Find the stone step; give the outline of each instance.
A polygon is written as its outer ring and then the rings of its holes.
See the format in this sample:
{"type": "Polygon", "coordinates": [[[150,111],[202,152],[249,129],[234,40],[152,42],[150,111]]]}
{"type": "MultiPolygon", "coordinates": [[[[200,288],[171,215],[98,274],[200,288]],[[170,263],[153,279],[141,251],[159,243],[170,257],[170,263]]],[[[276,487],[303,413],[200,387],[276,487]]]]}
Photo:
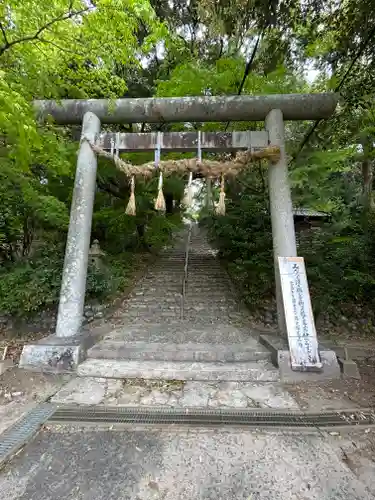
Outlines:
{"type": "Polygon", "coordinates": [[[167,326],[175,326],[181,323],[181,318],[178,316],[171,317],[171,316],[160,317],[148,316],[136,315],[133,313],[130,315],[126,312],[116,315],[115,319],[114,328],[121,328],[124,324],[136,322],[143,325],[143,329],[148,328],[153,325],[155,321],[161,321],[167,326]]]}
{"type": "Polygon", "coordinates": [[[270,382],[279,380],[279,372],[268,361],[226,363],[181,362],[147,361],[130,361],[95,359],[88,359],[78,366],[77,373],[81,377],[93,377],[123,379],[151,379],[174,380],[229,381],[255,381],[270,382]]]}
{"type": "Polygon", "coordinates": [[[140,302],[145,303],[152,302],[156,302],[157,300],[167,302],[172,302],[175,300],[179,300],[181,294],[173,292],[167,291],[164,295],[160,296],[156,295],[155,290],[151,293],[143,292],[137,292],[134,294],[130,295],[129,299],[126,299],[128,303],[140,302]]]}
{"type": "Polygon", "coordinates": [[[203,273],[215,275],[215,273],[220,274],[225,274],[225,272],[223,268],[218,261],[215,260],[209,261],[208,260],[203,263],[200,263],[195,261],[190,258],[191,259],[188,259],[189,268],[195,270],[199,271],[203,273]]]}
{"type": "Polygon", "coordinates": [[[137,310],[158,312],[169,311],[176,311],[176,312],[180,310],[180,300],[173,304],[169,303],[155,302],[157,301],[146,303],[128,303],[126,306],[126,310],[137,310]]]}
{"type": "Polygon", "coordinates": [[[143,300],[143,296],[142,298],[137,297],[136,300],[129,300],[124,301],[124,307],[137,307],[145,309],[151,307],[158,307],[166,309],[180,305],[181,301],[182,294],[176,294],[171,297],[167,295],[164,299],[160,296],[159,298],[155,297],[153,299],[143,300]],[[168,298],[169,300],[165,300],[168,298]]]}
{"type": "Polygon", "coordinates": [[[142,341],[146,342],[184,344],[190,343],[195,344],[210,344],[216,347],[223,345],[234,344],[245,345],[249,348],[253,348],[257,350],[261,349],[257,340],[257,333],[252,331],[247,327],[238,327],[231,324],[203,324],[196,321],[194,323],[179,319],[171,321],[167,323],[164,318],[162,322],[157,322],[157,318],[153,317],[149,321],[145,321],[140,318],[133,322],[125,318],[120,318],[121,322],[127,321],[129,323],[116,326],[117,325],[113,325],[113,330],[105,336],[103,340],[118,341],[125,343],[142,341]]]}
{"type": "MultiPolygon", "coordinates": [[[[171,275],[173,276],[148,275],[147,275],[143,278],[143,282],[144,284],[148,282],[154,282],[158,283],[160,279],[160,284],[173,284],[177,285],[181,284],[183,276],[182,272],[180,276],[171,275]]],[[[169,271],[170,273],[173,271],[169,271]]]]}
{"type": "Polygon", "coordinates": [[[223,345],[216,345],[204,343],[184,343],[180,344],[172,343],[140,342],[142,341],[132,342],[105,340],[100,342],[88,350],[87,357],[97,359],[138,360],[173,361],[226,362],[242,362],[246,361],[271,360],[271,356],[270,352],[261,346],[254,348],[253,344],[249,345],[242,343],[223,345]]]}
{"type": "Polygon", "coordinates": [[[195,285],[196,286],[201,286],[210,287],[210,285],[217,285],[219,284],[227,286],[230,282],[228,278],[225,277],[221,278],[214,278],[211,276],[197,276],[190,274],[188,274],[187,278],[187,282],[195,285]]]}
{"type": "Polygon", "coordinates": [[[219,307],[219,308],[224,307],[236,306],[239,304],[234,299],[223,296],[210,296],[212,295],[207,296],[195,297],[189,294],[190,295],[185,295],[185,301],[188,306],[193,307],[202,305],[206,305],[206,303],[211,304],[216,308],[219,307]]]}
{"type": "Polygon", "coordinates": [[[174,319],[172,318],[178,319],[180,315],[181,311],[180,310],[176,311],[155,311],[129,310],[124,310],[122,317],[126,317],[130,319],[141,319],[146,321],[153,322],[156,320],[163,321],[169,318],[174,319]]]}
{"type": "Polygon", "coordinates": [[[212,297],[212,300],[210,295],[206,295],[195,299],[190,295],[185,295],[185,301],[187,305],[193,307],[191,308],[202,306],[208,306],[210,303],[214,309],[219,308],[236,306],[239,304],[232,299],[225,297],[225,296],[220,298],[216,297],[212,297]]]}
{"type": "Polygon", "coordinates": [[[181,282],[177,284],[173,285],[169,285],[165,282],[155,283],[157,282],[150,282],[150,286],[142,284],[143,285],[134,289],[134,295],[140,296],[145,295],[151,297],[160,297],[166,295],[169,297],[172,297],[176,295],[180,295],[182,290],[182,279],[181,282]]]}

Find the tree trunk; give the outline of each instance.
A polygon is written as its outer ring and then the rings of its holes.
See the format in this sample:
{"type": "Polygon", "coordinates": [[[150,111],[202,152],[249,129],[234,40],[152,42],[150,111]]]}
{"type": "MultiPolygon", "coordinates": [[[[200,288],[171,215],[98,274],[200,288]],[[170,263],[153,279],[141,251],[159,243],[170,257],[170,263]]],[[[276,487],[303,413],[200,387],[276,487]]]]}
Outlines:
{"type": "Polygon", "coordinates": [[[365,210],[374,210],[374,203],[372,193],[373,174],[372,161],[370,157],[370,154],[373,148],[371,143],[368,137],[361,139],[362,149],[363,147],[362,172],[362,195],[363,203],[365,210]]]}

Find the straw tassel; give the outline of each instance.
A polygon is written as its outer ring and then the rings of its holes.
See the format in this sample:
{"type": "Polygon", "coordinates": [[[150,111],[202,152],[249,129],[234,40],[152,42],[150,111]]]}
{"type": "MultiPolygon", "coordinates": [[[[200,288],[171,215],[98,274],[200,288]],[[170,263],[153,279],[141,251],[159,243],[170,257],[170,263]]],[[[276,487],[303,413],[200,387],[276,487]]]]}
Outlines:
{"type": "Polygon", "coordinates": [[[185,197],[183,202],[184,206],[188,208],[192,206],[193,198],[193,190],[192,186],[193,174],[191,171],[189,174],[189,178],[187,188],[185,197]]]}
{"type": "Polygon", "coordinates": [[[166,211],[166,206],[162,188],[163,188],[163,176],[161,171],[160,170],[158,189],[158,193],[157,197],[155,201],[155,208],[157,211],[164,212],[166,211]]]}
{"type": "Polygon", "coordinates": [[[216,214],[219,215],[225,215],[226,208],[225,203],[225,191],[224,174],[222,174],[221,181],[221,188],[219,197],[219,201],[217,205],[216,206],[216,214]]]}
{"type": "Polygon", "coordinates": [[[131,181],[131,192],[129,200],[126,209],[125,213],[128,215],[134,216],[136,215],[136,211],[135,192],[135,180],[134,176],[132,176],[131,181]]]}

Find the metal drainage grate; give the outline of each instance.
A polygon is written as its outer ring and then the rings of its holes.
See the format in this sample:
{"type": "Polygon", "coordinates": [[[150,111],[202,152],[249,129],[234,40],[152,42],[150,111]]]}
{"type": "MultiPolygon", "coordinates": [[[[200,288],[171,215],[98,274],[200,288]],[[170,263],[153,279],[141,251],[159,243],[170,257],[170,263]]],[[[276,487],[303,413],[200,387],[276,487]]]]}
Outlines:
{"type": "Polygon", "coordinates": [[[37,433],[40,428],[54,412],[56,408],[54,404],[41,404],[34,408],[21,419],[3,433],[0,436],[0,467],[15,454],[37,433]]]}
{"type": "Polygon", "coordinates": [[[370,426],[375,424],[375,412],[371,410],[328,411],[321,413],[253,410],[209,409],[198,409],[156,408],[124,407],[120,408],[100,407],[84,407],[65,406],[57,408],[48,421],[71,422],[125,423],[140,424],[175,424],[203,426],[220,425],[237,425],[253,427],[265,426],[270,427],[332,427],[352,425],[370,426]]]}

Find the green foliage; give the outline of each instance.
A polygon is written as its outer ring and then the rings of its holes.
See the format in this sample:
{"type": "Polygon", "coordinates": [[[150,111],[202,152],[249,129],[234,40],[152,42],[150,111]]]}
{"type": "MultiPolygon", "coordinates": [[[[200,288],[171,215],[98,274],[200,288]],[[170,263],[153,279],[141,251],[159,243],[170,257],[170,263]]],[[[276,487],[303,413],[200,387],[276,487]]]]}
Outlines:
{"type": "Polygon", "coordinates": [[[46,248],[36,257],[27,261],[21,261],[12,266],[4,266],[0,271],[0,314],[12,315],[16,316],[33,313],[42,308],[49,307],[53,305],[57,302],[60,289],[63,258],[62,246],[50,245],[47,252],[46,248]]]}
{"type": "Polygon", "coordinates": [[[226,263],[228,271],[237,284],[242,293],[245,300],[250,307],[258,307],[263,299],[270,296],[273,290],[273,263],[271,224],[268,210],[267,197],[261,170],[249,172],[241,176],[238,183],[230,183],[227,187],[226,215],[219,217],[207,215],[200,221],[209,228],[209,233],[219,249],[219,255],[226,263]]]}
{"type": "MultiPolygon", "coordinates": [[[[242,80],[244,68],[244,61],[242,57],[227,59],[220,59],[214,63],[209,64],[198,61],[190,61],[177,66],[172,72],[168,80],[158,82],[157,96],[166,96],[173,97],[178,96],[197,95],[201,95],[205,89],[209,88],[212,95],[225,95],[235,92],[242,80]]],[[[272,72],[266,75],[254,73],[250,74],[247,79],[243,91],[244,94],[263,94],[286,93],[294,92],[303,90],[303,85],[293,73],[289,72],[283,67],[279,67],[272,72]]]]}
{"type": "MultiPolygon", "coordinates": [[[[63,262],[64,242],[56,244],[56,236],[39,247],[35,255],[27,259],[20,260],[16,263],[4,265],[0,268],[0,315],[24,316],[32,314],[44,308],[48,308],[57,305],[60,291],[63,262]]],[[[127,251],[122,250],[123,239],[121,233],[114,234],[110,233],[107,240],[112,251],[101,258],[101,266],[90,264],[88,270],[86,292],[86,299],[104,300],[124,290],[132,281],[139,262],[136,251],[138,246],[137,238],[133,233],[133,239],[131,245],[128,231],[128,240],[127,251]],[[113,249],[120,249],[116,254],[113,249]]],[[[153,252],[158,252],[171,241],[172,233],[181,225],[180,216],[177,214],[170,217],[158,216],[153,217],[146,233],[146,238],[149,248],[153,252]]],[[[128,216],[123,216],[128,220],[135,220],[128,216]]]]}
{"type": "Polygon", "coordinates": [[[181,219],[180,214],[176,214],[168,217],[161,215],[157,215],[153,217],[147,227],[146,234],[145,238],[148,245],[156,251],[160,250],[166,245],[170,242],[172,236],[174,231],[178,229],[181,223],[181,219]]]}
{"type": "Polygon", "coordinates": [[[375,226],[373,222],[365,229],[352,221],[345,223],[337,221],[326,225],[320,230],[311,232],[301,237],[299,252],[305,257],[310,285],[313,304],[316,312],[340,311],[342,306],[351,303],[365,303],[369,306],[375,301],[375,264],[373,258],[375,235],[375,226]]]}
{"type": "MultiPolygon", "coordinates": [[[[290,175],[294,204],[330,212],[333,222],[323,230],[301,236],[300,254],[306,258],[315,307],[325,304],[335,307],[346,301],[373,300],[373,214],[375,210],[373,195],[373,164],[375,156],[374,55],[373,20],[369,15],[375,8],[373,0],[337,2],[275,2],[195,0],[191,1],[99,0],[92,3],[85,0],[52,0],[46,3],[30,0],[10,0],[0,6],[0,311],[11,314],[28,313],[56,303],[60,284],[64,242],[66,238],[74,180],[77,144],[72,138],[74,128],[37,123],[31,103],[34,98],[108,98],[153,96],[236,95],[243,78],[246,62],[252,59],[252,64],[242,89],[242,94],[267,94],[330,90],[342,83],[340,104],[334,118],[319,124],[296,161],[290,161],[290,175]],[[319,74],[313,83],[306,81],[306,68],[314,68],[319,74]]],[[[153,208],[158,179],[136,181],[137,217],[124,214],[129,195],[128,180],[107,161],[100,159],[92,234],[106,252],[106,266],[100,269],[90,268],[88,276],[88,297],[104,297],[124,288],[130,279],[139,253],[159,250],[168,243],[180,220],[178,209],[186,179],[176,176],[165,179],[164,190],[168,204],[168,217],[161,217],[153,208]]],[[[232,275],[244,292],[246,300],[254,307],[273,291],[273,265],[266,169],[256,164],[251,170],[227,186],[227,215],[222,218],[206,216],[205,220],[232,275]]],[[[293,122],[285,125],[288,153],[297,152],[310,124],[293,122]]],[[[229,126],[213,122],[205,124],[143,124],[141,131],[194,129],[219,130],[229,126]]],[[[126,154],[128,160],[134,163],[152,160],[152,153],[126,154]]],[[[230,123],[230,129],[245,130],[261,128],[262,124],[230,123]]],[[[120,126],[115,131],[136,131],[136,125],[120,126]]]]}

